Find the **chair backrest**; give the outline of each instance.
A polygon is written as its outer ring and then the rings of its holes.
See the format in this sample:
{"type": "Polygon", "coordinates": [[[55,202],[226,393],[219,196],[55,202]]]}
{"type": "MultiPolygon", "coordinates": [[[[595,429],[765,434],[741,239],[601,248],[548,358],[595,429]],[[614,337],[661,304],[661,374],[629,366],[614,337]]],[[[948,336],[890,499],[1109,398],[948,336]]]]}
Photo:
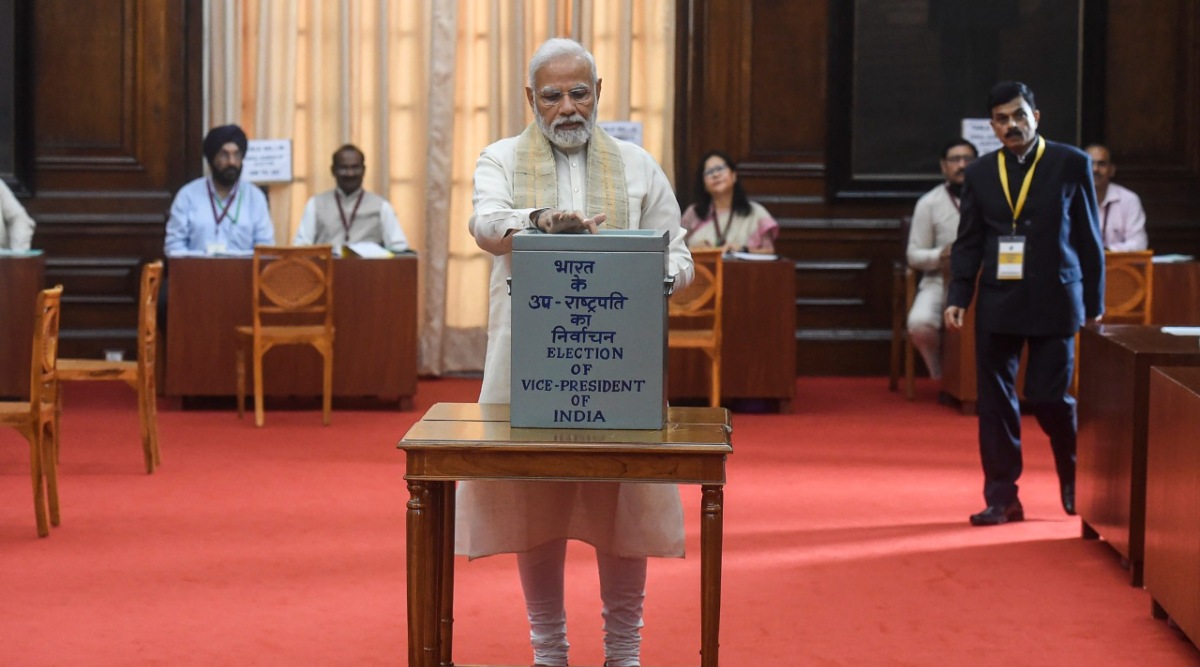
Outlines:
{"type": "Polygon", "coordinates": [[[36,298],[34,331],[32,345],[32,355],[30,377],[30,404],[53,411],[57,397],[57,367],[61,296],[63,289],[60,285],[53,288],[42,290],[36,298]]]}
{"type": "Polygon", "coordinates": [[[668,302],[668,312],[671,317],[680,317],[701,323],[710,323],[715,345],[719,347],[721,342],[721,317],[723,301],[723,251],[719,249],[691,249],[694,266],[694,280],[685,288],[674,291],[668,302]]]}
{"type": "Polygon", "coordinates": [[[322,324],[328,332],[333,326],[333,258],[331,245],[289,247],[256,246],[253,257],[253,324],[256,331],[263,326],[298,324],[322,324]]]}
{"type": "Polygon", "coordinates": [[[1105,293],[1105,313],[1103,321],[1108,323],[1150,324],[1153,290],[1153,250],[1124,252],[1106,252],[1105,293]]]}
{"type": "Polygon", "coordinates": [[[140,282],[139,297],[138,338],[138,364],[140,370],[153,369],[157,350],[157,311],[163,266],[161,259],[143,265],[140,282]]]}

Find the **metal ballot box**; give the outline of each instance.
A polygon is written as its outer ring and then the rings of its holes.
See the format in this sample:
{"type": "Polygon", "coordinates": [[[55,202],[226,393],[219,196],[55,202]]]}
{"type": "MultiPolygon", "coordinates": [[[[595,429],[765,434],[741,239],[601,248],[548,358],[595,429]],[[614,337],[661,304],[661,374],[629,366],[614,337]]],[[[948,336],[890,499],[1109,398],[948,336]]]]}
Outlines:
{"type": "Polygon", "coordinates": [[[667,277],[668,237],[666,230],[603,230],[597,234],[545,234],[528,229],[513,236],[511,293],[512,317],[511,360],[511,425],[517,427],[601,429],[662,429],[666,413],[667,303],[670,284],[667,277]]]}

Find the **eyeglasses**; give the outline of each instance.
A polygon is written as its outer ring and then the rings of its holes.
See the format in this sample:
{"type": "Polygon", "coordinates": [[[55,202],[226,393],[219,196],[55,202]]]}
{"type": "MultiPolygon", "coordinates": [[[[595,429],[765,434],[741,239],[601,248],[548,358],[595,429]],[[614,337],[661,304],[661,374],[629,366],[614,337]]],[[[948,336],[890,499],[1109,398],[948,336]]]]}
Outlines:
{"type": "Polygon", "coordinates": [[[711,177],[720,174],[730,168],[726,165],[715,165],[703,170],[702,174],[704,178],[711,177]]]}
{"type": "MultiPolygon", "coordinates": [[[[575,105],[584,105],[590,103],[593,98],[593,92],[589,87],[583,86],[577,86],[566,93],[575,105]]],[[[541,105],[547,108],[552,108],[560,104],[564,96],[564,92],[557,90],[550,89],[539,92],[537,96],[541,105]]]]}
{"type": "Polygon", "coordinates": [[[976,157],[968,155],[958,155],[956,156],[950,156],[942,159],[946,162],[952,164],[970,164],[976,157]]]}

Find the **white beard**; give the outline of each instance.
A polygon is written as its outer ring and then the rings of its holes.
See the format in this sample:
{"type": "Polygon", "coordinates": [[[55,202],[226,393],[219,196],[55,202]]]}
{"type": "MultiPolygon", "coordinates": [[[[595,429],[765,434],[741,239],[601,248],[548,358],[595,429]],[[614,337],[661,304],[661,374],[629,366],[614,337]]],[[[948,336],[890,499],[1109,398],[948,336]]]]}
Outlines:
{"type": "Polygon", "coordinates": [[[563,149],[572,149],[584,146],[590,138],[594,121],[595,111],[588,119],[577,113],[565,118],[558,118],[548,125],[541,114],[534,113],[535,119],[539,129],[552,144],[563,149]],[[577,129],[569,130],[559,129],[561,124],[581,122],[582,126],[577,129]]]}

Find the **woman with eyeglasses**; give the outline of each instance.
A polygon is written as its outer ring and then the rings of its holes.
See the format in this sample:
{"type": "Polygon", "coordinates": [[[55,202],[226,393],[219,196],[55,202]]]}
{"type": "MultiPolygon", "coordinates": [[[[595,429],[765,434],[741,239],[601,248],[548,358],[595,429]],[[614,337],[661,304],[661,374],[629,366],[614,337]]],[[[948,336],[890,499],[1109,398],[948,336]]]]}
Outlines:
{"type": "Polygon", "coordinates": [[[737,177],[736,164],[723,151],[711,150],[705,154],[697,171],[695,190],[698,194],[697,199],[683,214],[681,225],[687,232],[687,243],[690,248],[722,248],[726,250],[770,254],[774,252],[774,240],[778,234],[779,225],[763,206],[748,199],[737,177]]]}

